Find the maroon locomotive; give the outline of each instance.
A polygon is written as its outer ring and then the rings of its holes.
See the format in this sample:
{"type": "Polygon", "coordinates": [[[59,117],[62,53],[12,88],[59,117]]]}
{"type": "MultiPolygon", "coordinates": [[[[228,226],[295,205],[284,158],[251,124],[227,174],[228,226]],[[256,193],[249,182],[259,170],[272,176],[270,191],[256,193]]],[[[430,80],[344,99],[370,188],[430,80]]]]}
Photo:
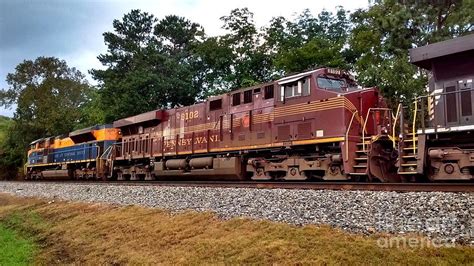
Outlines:
{"type": "Polygon", "coordinates": [[[321,68],[285,77],[276,81],[241,89],[210,98],[194,105],[164,110],[156,110],[116,121],[105,130],[87,129],[70,133],[67,138],[59,138],[58,145],[48,146],[49,139],[33,143],[26,169],[28,178],[39,179],[49,176],[72,178],[93,178],[127,180],[151,180],[167,178],[180,179],[289,180],[369,181],[394,182],[423,180],[432,181],[472,181],[474,177],[474,95],[473,91],[474,67],[474,34],[413,49],[409,52],[412,63],[431,72],[430,88],[427,94],[416,99],[410,113],[411,117],[405,114],[409,107],[398,107],[393,114],[376,88],[360,88],[350,74],[335,69],[321,68]],[[98,152],[86,152],[85,146],[98,152]]]}
{"type": "MultiPolygon", "coordinates": [[[[416,99],[412,108],[413,120],[409,120],[409,129],[401,132],[399,169],[398,173],[403,176],[423,177],[431,181],[474,181],[474,95],[473,91],[474,67],[474,34],[464,36],[416,48],[410,51],[410,59],[413,64],[430,71],[431,75],[428,93],[416,99]]],[[[405,124],[402,120],[401,124],[405,124]]]]}
{"type": "Polygon", "coordinates": [[[391,113],[376,88],[360,89],[352,77],[343,71],[327,68],[319,68],[314,70],[285,77],[276,81],[233,91],[223,95],[215,96],[195,105],[165,110],[158,110],[115,121],[113,125],[122,132],[122,140],[110,161],[113,165],[113,172],[119,180],[152,180],[158,177],[193,178],[215,178],[265,180],[300,180],[319,179],[326,180],[377,179],[381,181],[390,181],[392,171],[396,174],[393,140],[387,137],[391,131],[391,113]],[[369,172],[367,151],[369,142],[373,150],[378,144],[369,172]],[[370,140],[377,135],[377,145],[370,140]]]}

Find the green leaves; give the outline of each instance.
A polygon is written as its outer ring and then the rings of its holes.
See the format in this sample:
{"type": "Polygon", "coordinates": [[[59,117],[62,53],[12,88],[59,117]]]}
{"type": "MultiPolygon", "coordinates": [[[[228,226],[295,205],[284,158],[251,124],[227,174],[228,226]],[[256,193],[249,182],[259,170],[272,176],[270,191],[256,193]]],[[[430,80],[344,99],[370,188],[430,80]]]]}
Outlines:
{"type": "Polygon", "coordinates": [[[278,17],[273,19],[265,30],[265,45],[270,55],[273,59],[273,66],[277,72],[289,73],[302,71],[320,66],[325,66],[336,67],[344,69],[348,68],[348,59],[345,58],[344,48],[350,27],[347,12],[342,7],[338,7],[336,14],[324,10],[315,18],[308,10],[304,10],[294,21],[289,21],[282,17],[278,17]]]}
{"type": "MultiPolygon", "coordinates": [[[[21,165],[25,157],[26,148],[30,142],[41,137],[54,136],[66,133],[76,128],[78,124],[89,124],[97,122],[101,122],[99,117],[93,118],[84,113],[85,109],[82,109],[92,103],[89,96],[95,92],[89,85],[82,74],[77,69],[68,67],[65,61],[52,57],[40,57],[35,60],[26,60],[18,65],[13,73],[7,74],[7,82],[9,87],[0,92],[0,105],[5,106],[17,105],[12,123],[8,126],[6,137],[1,145],[3,153],[0,157],[0,164],[5,167],[5,171],[11,170],[16,171],[15,167],[21,165]]],[[[100,109],[95,109],[97,117],[100,113],[100,109]]]]}
{"type": "Polygon", "coordinates": [[[85,95],[91,89],[84,77],[84,75],[74,68],[68,68],[66,62],[52,57],[40,57],[33,61],[27,60],[20,64],[16,68],[16,72],[8,74],[7,79],[10,88],[3,91],[0,95],[0,103],[4,106],[9,106],[14,103],[18,104],[14,119],[19,123],[24,123],[39,130],[45,135],[55,135],[63,133],[74,128],[74,126],[81,118],[80,114],[75,111],[88,101],[85,95]]]}
{"type": "Polygon", "coordinates": [[[415,96],[423,94],[427,85],[427,74],[413,65],[409,63],[408,49],[455,37],[473,29],[474,9],[470,1],[442,1],[438,3],[424,4],[413,1],[408,1],[401,5],[399,1],[389,0],[380,0],[375,2],[368,9],[356,11],[350,16],[354,27],[349,38],[349,45],[355,59],[352,68],[358,75],[358,81],[364,86],[378,86],[391,103],[395,105],[399,101],[410,102],[415,96]]]}
{"type": "Polygon", "coordinates": [[[104,33],[104,39],[108,48],[108,52],[98,57],[102,64],[108,68],[104,70],[92,70],[91,74],[101,85],[99,92],[99,99],[105,112],[105,118],[107,122],[159,108],[173,107],[177,105],[194,103],[202,89],[202,81],[200,75],[201,64],[195,55],[195,51],[203,36],[203,30],[199,25],[184,18],[172,15],[158,21],[153,15],[133,9],[130,13],[124,15],[121,21],[114,20],[114,32],[104,33]]]}

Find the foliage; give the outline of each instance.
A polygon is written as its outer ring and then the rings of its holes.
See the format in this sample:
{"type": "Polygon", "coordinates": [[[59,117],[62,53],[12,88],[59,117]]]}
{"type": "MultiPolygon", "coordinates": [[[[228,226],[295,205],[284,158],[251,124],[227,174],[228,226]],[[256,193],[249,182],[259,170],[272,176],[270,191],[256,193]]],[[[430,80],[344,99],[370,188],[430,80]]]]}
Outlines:
{"type": "Polygon", "coordinates": [[[468,1],[442,1],[428,5],[418,1],[407,1],[402,4],[398,1],[392,0],[377,0],[369,8],[356,11],[351,16],[354,27],[349,40],[350,48],[356,57],[353,69],[358,75],[358,79],[361,84],[367,86],[376,86],[380,87],[385,96],[394,103],[400,100],[405,101],[411,100],[414,96],[422,94],[427,84],[427,74],[408,62],[408,49],[434,42],[452,38],[473,30],[474,12],[473,4],[468,1]]]}
{"type": "MultiPolygon", "coordinates": [[[[0,158],[5,158],[5,152],[4,152],[6,140],[9,134],[9,130],[13,125],[13,121],[12,119],[8,117],[0,116],[0,158]]],[[[12,165],[6,160],[2,163],[1,159],[0,160],[0,179],[4,178],[8,176],[15,176],[16,174],[15,169],[12,171],[11,167],[8,166],[12,165]]],[[[15,160],[15,157],[11,159],[15,160]]]]}
{"type": "Polygon", "coordinates": [[[61,134],[73,129],[76,123],[81,119],[81,115],[76,110],[88,101],[86,95],[90,88],[83,74],[74,68],[68,68],[66,62],[53,57],[39,57],[35,61],[27,60],[20,64],[15,68],[16,72],[8,74],[6,80],[10,88],[0,92],[0,104],[7,107],[13,104],[17,104],[14,121],[23,125],[42,136],[49,136],[61,134]]]}
{"type": "Polygon", "coordinates": [[[3,153],[0,157],[1,165],[15,172],[17,167],[23,164],[27,147],[30,142],[41,137],[52,136],[66,133],[72,130],[81,122],[87,124],[95,121],[85,121],[86,117],[78,111],[89,103],[90,99],[88,96],[93,90],[88,84],[83,74],[74,68],[67,67],[66,62],[53,57],[40,57],[35,60],[26,60],[18,65],[15,72],[7,75],[7,81],[9,88],[0,92],[0,105],[8,107],[16,103],[16,110],[12,122],[7,129],[7,133],[1,148],[3,153]]]}
{"type": "Polygon", "coordinates": [[[227,81],[229,81],[229,88],[234,89],[253,85],[270,80],[271,63],[267,57],[259,39],[259,35],[253,19],[253,13],[246,8],[232,10],[229,16],[220,17],[223,24],[222,28],[228,31],[228,33],[220,37],[220,43],[230,50],[228,61],[232,62],[229,66],[227,81]]]}
{"type": "Polygon", "coordinates": [[[311,14],[309,10],[305,10],[293,21],[289,21],[282,17],[277,17],[272,19],[264,34],[267,48],[272,53],[274,60],[274,66],[276,70],[285,73],[302,71],[320,66],[336,67],[344,69],[348,68],[348,61],[345,57],[346,52],[344,48],[350,27],[349,26],[348,12],[341,7],[337,7],[336,14],[323,10],[316,18],[311,14]]]}
{"type": "Polygon", "coordinates": [[[130,13],[124,15],[122,20],[113,20],[114,32],[104,32],[104,39],[109,51],[98,57],[102,64],[109,67],[105,70],[91,70],[92,75],[99,81],[101,88],[99,92],[100,104],[105,112],[105,120],[109,122],[121,118],[149,111],[153,109],[192,104],[201,91],[201,82],[197,70],[200,66],[193,55],[193,51],[203,33],[202,28],[197,24],[178,16],[168,16],[159,21],[153,15],[133,9],[130,13]]]}
{"type": "Polygon", "coordinates": [[[205,97],[235,89],[252,85],[270,80],[272,76],[271,58],[268,57],[260,39],[260,34],[255,25],[253,18],[253,13],[246,8],[232,10],[228,16],[224,16],[219,19],[223,22],[222,28],[227,31],[224,35],[215,37],[208,37],[197,47],[196,53],[202,63],[203,89],[202,95],[205,97]]]}
{"type": "Polygon", "coordinates": [[[8,129],[12,123],[12,119],[8,117],[2,116],[0,114],[0,145],[3,143],[8,133],[8,129]]]}

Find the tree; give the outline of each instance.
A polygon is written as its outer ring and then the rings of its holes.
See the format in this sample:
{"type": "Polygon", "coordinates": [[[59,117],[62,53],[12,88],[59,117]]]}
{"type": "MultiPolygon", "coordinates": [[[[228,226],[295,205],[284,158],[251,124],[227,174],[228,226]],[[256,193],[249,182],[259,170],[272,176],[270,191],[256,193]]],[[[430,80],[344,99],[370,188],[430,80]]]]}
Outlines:
{"type": "Polygon", "coordinates": [[[349,67],[345,55],[345,51],[344,47],[347,42],[347,38],[350,28],[347,13],[342,7],[338,7],[336,14],[323,10],[316,18],[311,14],[309,10],[305,10],[293,21],[289,21],[282,17],[273,18],[264,33],[267,49],[270,51],[270,55],[273,59],[274,68],[278,71],[282,70],[287,73],[292,72],[297,72],[320,66],[336,67],[346,69],[349,67]]]}
{"type": "Polygon", "coordinates": [[[30,142],[41,137],[54,136],[66,133],[74,129],[79,122],[84,120],[81,110],[89,101],[88,94],[92,91],[83,74],[74,68],[68,67],[65,61],[52,57],[40,57],[35,60],[26,60],[17,66],[14,73],[8,74],[6,80],[10,87],[0,92],[0,104],[8,108],[16,103],[16,109],[14,114],[13,121],[7,130],[7,134],[2,147],[3,153],[0,157],[1,164],[13,167],[19,167],[24,161],[26,150],[30,142]]]}
{"type": "Polygon", "coordinates": [[[362,9],[353,13],[351,17],[354,26],[349,43],[355,58],[353,68],[358,75],[359,82],[366,86],[377,86],[381,88],[383,94],[394,104],[400,101],[410,102],[415,96],[423,94],[427,84],[427,77],[426,73],[409,63],[408,49],[455,37],[467,32],[473,30],[474,12],[473,4],[468,1],[442,1],[428,5],[414,1],[407,1],[402,4],[398,1],[392,0],[377,0],[367,9],[362,9]]]}
{"type": "Polygon", "coordinates": [[[108,52],[97,57],[107,69],[103,70],[92,70],[91,73],[95,79],[99,81],[99,96],[101,104],[105,111],[105,118],[107,122],[159,108],[173,107],[179,105],[188,105],[194,103],[202,91],[200,72],[201,65],[194,55],[196,47],[204,33],[199,25],[177,16],[168,16],[158,21],[153,15],[133,9],[130,13],[124,15],[122,20],[113,20],[114,32],[104,32],[104,40],[108,48],[108,52]]]}
{"type": "Polygon", "coordinates": [[[69,132],[82,118],[79,109],[89,101],[87,96],[91,89],[84,76],[81,72],[73,68],[68,67],[65,61],[52,57],[39,57],[34,61],[26,60],[18,65],[15,69],[15,73],[8,74],[6,80],[10,87],[0,92],[0,103],[2,106],[9,107],[13,104],[17,105],[14,115],[14,120],[18,123],[22,123],[38,136],[52,136],[69,132]]]}
{"type": "Polygon", "coordinates": [[[270,80],[272,68],[270,58],[266,55],[266,51],[260,40],[260,35],[253,20],[253,13],[246,8],[232,10],[230,15],[221,17],[223,24],[222,28],[228,32],[221,36],[210,38],[203,42],[198,49],[198,53],[205,67],[204,77],[207,95],[244,87],[270,80]]]}

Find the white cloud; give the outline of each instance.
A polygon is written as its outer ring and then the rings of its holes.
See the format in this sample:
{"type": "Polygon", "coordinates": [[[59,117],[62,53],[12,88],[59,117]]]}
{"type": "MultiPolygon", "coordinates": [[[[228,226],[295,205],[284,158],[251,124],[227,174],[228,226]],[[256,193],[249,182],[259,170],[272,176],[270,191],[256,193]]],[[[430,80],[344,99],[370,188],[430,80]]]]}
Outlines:
{"type": "MultiPolygon", "coordinates": [[[[3,19],[11,19],[0,23],[6,27],[0,27],[0,45],[4,51],[0,53],[0,88],[6,88],[5,77],[7,72],[13,72],[15,65],[26,59],[34,60],[38,56],[55,56],[66,60],[69,66],[74,66],[86,75],[91,84],[96,84],[88,73],[91,68],[103,68],[96,57],[108,49],[103,42],[102,32],[113,31],[112,23],[114,19],[121,19],[123,15],[133,9],[140,9],[160,18],[170,14],[174,14],[185,17],[202,25],[209,36],[223,34],[221,17],[228,15],[232,9],[246,7],[254,14],[254,20],[259,28],[268,24],[272,17],[283,16],[290,19],[308,8],[315,16],[324,9],[334,11],[337,6],[341,6],[350,11],[368,6],[368,0],[336,0],[328,1],[306,0],[277,1],[237,0],[224,1],[212,0],[184,0],[176,1],[154,0],[82,0],[72,0],[68,1],[54,0],[41,0],[37,2],[26,0],[16,0],[19,2],[9,2],[8,10],[0,3],[0,9],[4,8],[3,19]],[[33,7],[40,5],[40,10],[33,7]]],[[[12,116],[14,110],[7,110],[0,107],[0,114],[12,116]]]]}
{"type": "Polygon", "coordinates": [[[231,9],[247,7],[253,12],[255,21],[258,27],[266,25],[272,17],[281,16],[288,18],[300,13],[305,9],[309,9],[315,15],[325,9],[333,12],[337,6],[342,6],[347,10],[353,11],[358,8],[363,8],[368,6],[368,0],[340,0],[324,1],[306,0],[276,1],[243,0],[235,1],[200,0],[190,1],[161,1],[139,0],[132,4],[125,1],[120,2],[122,7],[127,7],[122,11],[127,12],[127,9],[137,8],[151,13],[160,18],[169,14],[176,14],[187,18],[202,25],[209,35],[217,35],[222,33],[220,17],[230,14],[231,9]]]}

